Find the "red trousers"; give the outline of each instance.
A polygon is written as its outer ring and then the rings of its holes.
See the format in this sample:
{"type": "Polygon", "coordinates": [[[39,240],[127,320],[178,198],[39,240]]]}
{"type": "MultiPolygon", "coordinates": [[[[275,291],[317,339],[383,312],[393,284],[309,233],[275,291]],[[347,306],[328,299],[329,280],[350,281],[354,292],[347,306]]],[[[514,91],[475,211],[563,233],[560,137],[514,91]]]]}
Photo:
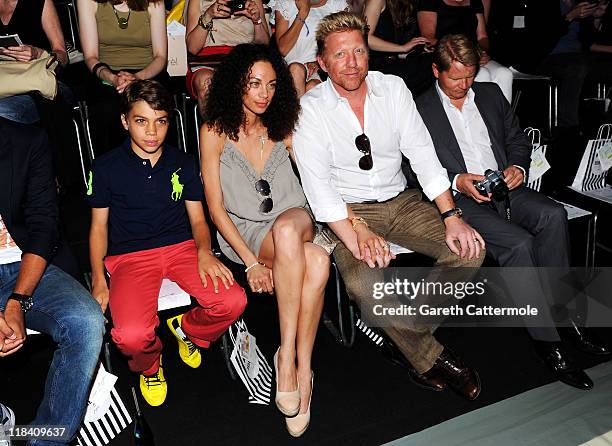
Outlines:
{"type": "Polygon", "coordinates": [[[163,278],[176,282],[185,291],[197,300],[199,305],[184,314],[181,324],[183,330],[192,342],[201,347],[205,347],[222,335],[227,328],[242,314],[247,302],[244,290],[235,282],[228,291],[219,280],[219,292],[215,293],[211,279],[207,275],[207,288],[203,286],[198,271],[197,249],[194,240],[163,247],[107,257],[104,263],[111,276],[109,303],[114,327],[111,331],[112,338],[122,353],[128,357],[128,365],[132,371],[151,375],[158,370],[162,344],[155,331],[159,324],[157,312],[158,296],[163,278]]]}

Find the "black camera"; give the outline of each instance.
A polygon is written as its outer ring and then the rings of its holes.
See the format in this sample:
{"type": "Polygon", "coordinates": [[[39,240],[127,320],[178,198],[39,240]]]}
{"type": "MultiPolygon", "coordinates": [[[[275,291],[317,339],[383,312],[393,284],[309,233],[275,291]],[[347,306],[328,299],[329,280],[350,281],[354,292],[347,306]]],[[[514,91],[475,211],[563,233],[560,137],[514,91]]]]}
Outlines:
{"type": "Polygon", "coordinates": [[[505,199],[508,195],[509,190],[504,180],[504,174],[500,171],[495,171],[488,169],[484,172],[485,179],[474,183],[475,188],[484,196],[488,196],[489,192],[492,195],[493,199],[500,201],[505,199]]]}
{"type": "Polygon", "coordinates": [[[244,10],[246,6],[246,1],[244,0],[229,0],[228,2],[227,0],[227,5],[230,9],[232,13],[233,13],[244,10]]]}

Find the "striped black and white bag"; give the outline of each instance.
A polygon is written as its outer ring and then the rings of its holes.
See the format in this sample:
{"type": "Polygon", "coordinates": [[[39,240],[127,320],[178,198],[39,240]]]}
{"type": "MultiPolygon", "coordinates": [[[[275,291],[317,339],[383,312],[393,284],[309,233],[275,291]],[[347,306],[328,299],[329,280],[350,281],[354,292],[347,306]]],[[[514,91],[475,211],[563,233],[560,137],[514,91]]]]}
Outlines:
{"type": "Polygon", "coordinates": [[[599,129],[596,139],[588,141],[587,145],[577,172],[571,187],[578,192],[585,192],[594,191],[607,188],[606,181],[607,170],[602,168],[599,151],[605,146],[612,144],[612,124],[604,124],[599,129]]]}
{"type": "Polygon", "coordinates": [[[551,167],[546,158],[547,145],[541,145],[541,133],[539,129],[528,127],[525,132],[530,140],[532,145],[531,162],[528,174],[528,181],[527,186],[533,190],[540,191],[543,176],[551,167]]]}
{"type": "Polygon", "coordinates": [[[232,364],[249,393],[249,403],[267,405],[270,401],[272,377],[272,370],[265,357],[257,346],[254,338],[249,332],[244,321],[245,320],[239,319],[228,329],[233,347],[230,359],[232,364]]]}
{"type": "Polygon", "coordinates": [[[107,372],[101,363],[100,365],[89,398],[85,419],[77,436],[77,444],[80,446],[102,446],[107,444],[121,432],[133,421],[125,405],[121,399],[115,387],[117,377],[107,372]]]}

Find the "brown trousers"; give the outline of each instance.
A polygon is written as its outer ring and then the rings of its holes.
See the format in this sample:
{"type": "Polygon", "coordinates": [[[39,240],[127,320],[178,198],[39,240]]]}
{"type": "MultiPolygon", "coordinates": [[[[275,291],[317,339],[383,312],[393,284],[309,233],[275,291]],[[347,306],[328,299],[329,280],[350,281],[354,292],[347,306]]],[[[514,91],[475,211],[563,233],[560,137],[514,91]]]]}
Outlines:
{"type": "MultiPolygon", "coordinates": [[[[426,281],[450,281],[469,280],[484,259],[484,250],[478,259],[462,259],[450,251],[445,242],[445,227],[436,208],[432,205],[421,200],[421,192],[415,189],[408,189],[390,201],[383,203],[354,203],[350,205],[354,213],[366,220],[371,230],[383,236],[386,240],[435,259],[435,267],[427,276],[426,281]]],[[[423,373],[431,368],[444,348],[433,336],[436,326],[432,324],[414,324],[397,326],[397,318],[389,317],[388,323],[378,323],[419,373],[423,373]]],[[[352,253],[340,242],[333,253],[350,298],[356,302],[362,313],[372,314],[370,310],[375,302],[372,295],[374,282],[384,282],[384,271],[377,268],[371,269],[364,263],[354,258],[352,253]]]]}

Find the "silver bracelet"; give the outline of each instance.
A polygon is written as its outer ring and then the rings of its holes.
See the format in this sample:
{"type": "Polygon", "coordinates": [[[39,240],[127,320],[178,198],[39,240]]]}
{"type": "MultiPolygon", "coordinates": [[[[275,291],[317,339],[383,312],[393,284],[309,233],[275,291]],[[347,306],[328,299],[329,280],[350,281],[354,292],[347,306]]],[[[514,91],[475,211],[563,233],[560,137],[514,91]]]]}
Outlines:
{"type": "Polygon", "coordinates": [[[245,273],[246,273],[253,268],[258,265],[262,265],[266,266],[264,264],[258,261],[249,266],[245,269],[245,273]]]}

